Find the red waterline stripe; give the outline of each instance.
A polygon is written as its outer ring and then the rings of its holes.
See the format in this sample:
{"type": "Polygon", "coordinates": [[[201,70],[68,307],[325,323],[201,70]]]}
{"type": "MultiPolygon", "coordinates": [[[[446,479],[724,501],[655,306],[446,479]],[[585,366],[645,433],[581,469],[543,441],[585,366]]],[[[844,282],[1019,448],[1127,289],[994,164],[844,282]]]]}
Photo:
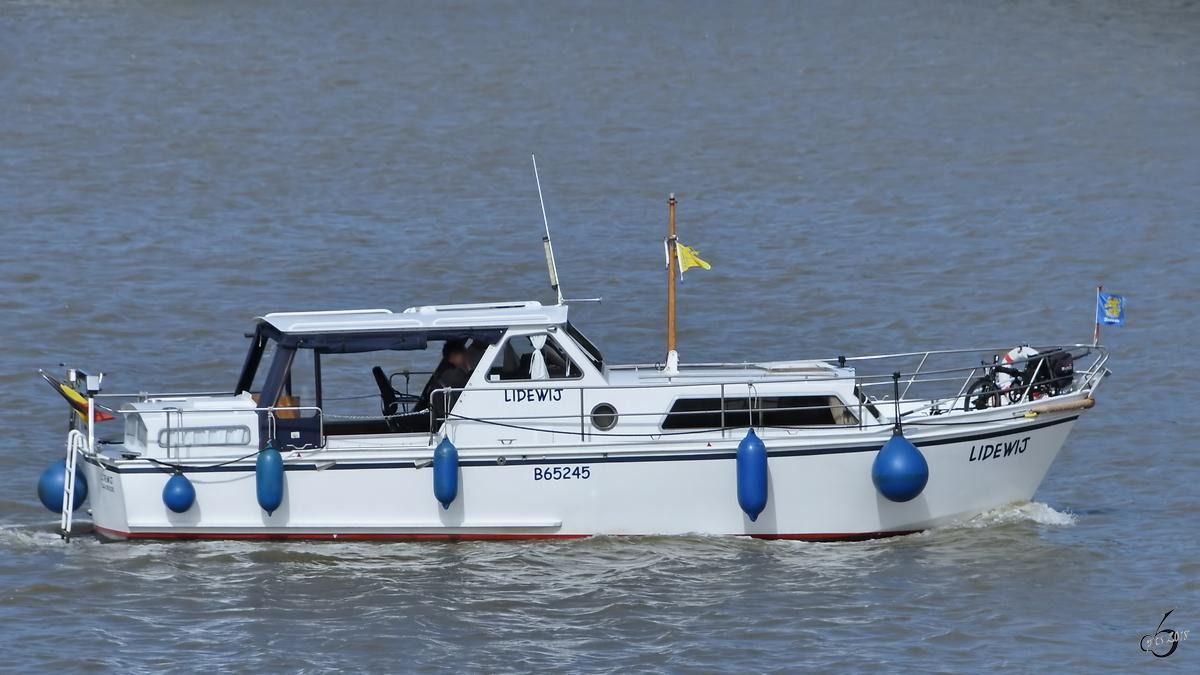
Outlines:
{"type": "MultiPolygon", "coordinates": [[[[93,525],[94,530],[115,538],[158,539],[215,539],[236,540],[382,540],[529,540],[578,539],[593,536],[585,534],[499,534],[478,533],[468,534],[413,533],[217,533],[159,532],[126,533],[93,525]]],[[[914,534],[922,530],[860,533],[790,534],[743,534],[727,535],[768,540],[800,540],[820,542],[860,541],[914,534]]],[[[656,536],[652,535],[615,535],[624,537],[631,536],[656,536]]]]}
{"type": "Polygon", "coordinates": [[[858,533],[801,534],[761,534],[739,535],[734,536],[747,536],[752,538],[770,540],[800,540],[820,542],[855,541],[861,541],[902,536],[919,533],[924,530],[912,530],[910,531],[901,531],[858,533]]]}

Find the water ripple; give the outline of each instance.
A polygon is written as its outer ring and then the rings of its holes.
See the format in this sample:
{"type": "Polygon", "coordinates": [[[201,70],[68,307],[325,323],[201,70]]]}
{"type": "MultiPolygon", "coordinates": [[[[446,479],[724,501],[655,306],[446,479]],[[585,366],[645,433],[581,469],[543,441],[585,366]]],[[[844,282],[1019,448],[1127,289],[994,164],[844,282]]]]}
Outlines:
{"type": "MultiPolygon", "coordinates": [[[[1200,509],[1192,387],[1200,375],[1188,349],[1197,331],[1200,188],[1200,12],[1194,2],[850,5],[811,3],[764,5],[400,4],[69,2],[7,2],[0,34],[0,308],[7,341],[0,353],[0,389],[9,489],[0,494],[0,648],[12,670],[329,672],[528,671],[666,672],[1137,671],[1151,663],[1134,645],[1173,606],[1181,627],[1200,624],[1199,551],[1186,526],[1200,509]],[[86,533],[63,545],[33,489],[40,471],[62,452],[65,406],[35,373],[64,363],[106,373],[113,389],[224,389],[236,377],[251,317],[273,310],[392,307],[460,300],[550,299],[541,255],[541,212],[528,161],[537,152],[563,285],[570,296],[604,295],[604,304],[573,307],[574,317],[612,361],[657,362],[663,352],[661,248],[668,192],[678,194],[680,237],[715,265],[680,287],[680,344],[685,360],[742,359],[1090,339],[1095,284],[1130,297],[1128,326],[1104,331],[1116,373],[1074,432],[1035,499],[958,524],[894,540],[831,544],[695,537],[499,543],[227,542],[101,544],[86,533]]],[[[1190,647],[1154,666],[1187,668],[1190,647]]]]}

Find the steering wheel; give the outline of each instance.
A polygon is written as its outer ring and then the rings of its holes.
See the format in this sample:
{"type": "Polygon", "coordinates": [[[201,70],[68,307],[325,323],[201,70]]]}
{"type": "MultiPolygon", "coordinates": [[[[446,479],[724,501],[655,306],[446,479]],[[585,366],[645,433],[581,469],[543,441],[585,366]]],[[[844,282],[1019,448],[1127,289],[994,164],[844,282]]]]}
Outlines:
{"type": "Polygon", "coordinates": [[[381,367],[376,366],[371,370],[379,390],[382,404],[381,408],[384,416],[389,417],[397,414],[399,407],[398,399],[395,391],[391,385],[389,378],[385,375],[381,367]]]}

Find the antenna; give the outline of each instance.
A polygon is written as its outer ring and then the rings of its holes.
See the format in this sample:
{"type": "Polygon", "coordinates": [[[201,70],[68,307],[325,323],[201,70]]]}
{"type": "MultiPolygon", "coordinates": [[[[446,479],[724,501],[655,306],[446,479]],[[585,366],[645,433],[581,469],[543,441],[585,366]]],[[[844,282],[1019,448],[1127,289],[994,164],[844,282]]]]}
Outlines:
{"type": "Polygon", "coordinates": [[[535,155],[531,155],[533,163],[543,218],[545,229],[545,234],[543,241],[551,288],[556,292],[559,306],[563,304],[563,295],[561,291],[557,274],[556,267],[544,201],[540,184],[540,179],[537,168],[535,155]]]}
{"type": "Polygon", "coordinates": [[[558,305],[562,305],[568,302],[593,302],[598,303],[602,302],[602,297],[565,300],[559,283],[546,211],[536,163],[536,155],[531,155],[533,163],[545,228],[545,234],[543,241],[551,287],[557,293],[558,305]]]}

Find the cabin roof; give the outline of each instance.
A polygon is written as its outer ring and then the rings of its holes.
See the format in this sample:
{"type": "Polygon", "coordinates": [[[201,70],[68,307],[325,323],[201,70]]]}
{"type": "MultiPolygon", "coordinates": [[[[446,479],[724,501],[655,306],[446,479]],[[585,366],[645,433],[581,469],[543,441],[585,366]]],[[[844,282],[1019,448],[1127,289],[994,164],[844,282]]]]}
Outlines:
{"type": "Polygon", "coordinates": [[[544,306],[535,300],[522,302],[465,304],[411,307],[398,314],[387,309],[375,309],[272,313],[256,318],[256,322],[268,324],[281,332],[290,334],[312,333],[370,332],[457,328],[504,328],[516,326],[564,325],[567,320],[567,305],[544,306]]]}
{"type": "Polygon", "coordinates": [[[854,368],[844,368],[824,361],[798,360],[754,363],[698,364],[680,364],[678,374],[668,375],[655,366],[613,366],[609,376],[610,384],[624,386],[653,386],[695,384],[783,382],[794,383],[798,381],[830,382],[839,380],[853,382],[855,375],[854,368]]]}

